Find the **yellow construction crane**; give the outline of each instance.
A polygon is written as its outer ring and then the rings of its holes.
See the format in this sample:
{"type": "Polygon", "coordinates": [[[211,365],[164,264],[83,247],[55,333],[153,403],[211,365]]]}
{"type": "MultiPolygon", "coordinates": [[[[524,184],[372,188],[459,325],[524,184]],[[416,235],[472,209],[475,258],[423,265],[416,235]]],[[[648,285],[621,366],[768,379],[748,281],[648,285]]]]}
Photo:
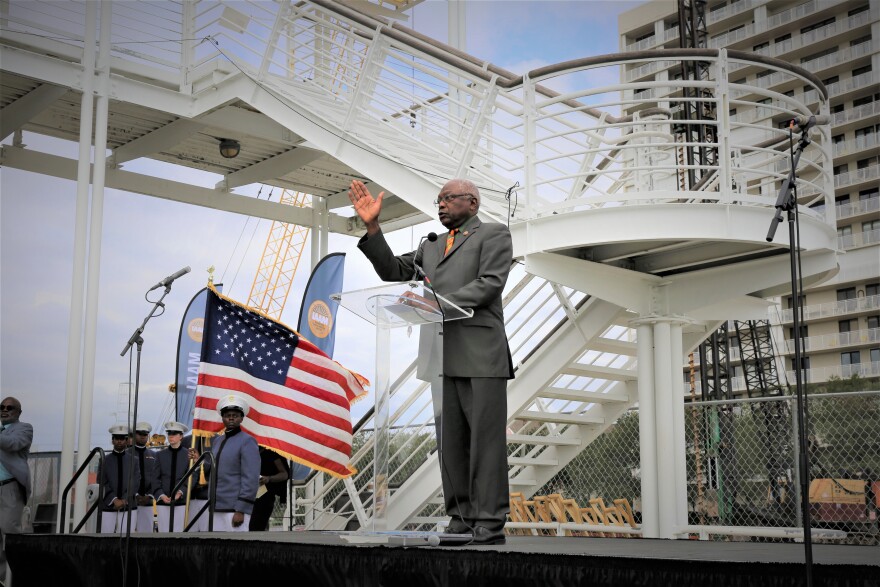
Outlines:
{"type": "MultiPolygon", "coordinates": [[[[306,227],[274,221],[268,235],[259,266],[248,297],[247,305],[278,321],[283,311],[310,229],[306,227]]],[[[303,207],[311,206],[311,196],[300,192],[294,192],[284,189],[281,195],[280,203],[303,207]]]]}

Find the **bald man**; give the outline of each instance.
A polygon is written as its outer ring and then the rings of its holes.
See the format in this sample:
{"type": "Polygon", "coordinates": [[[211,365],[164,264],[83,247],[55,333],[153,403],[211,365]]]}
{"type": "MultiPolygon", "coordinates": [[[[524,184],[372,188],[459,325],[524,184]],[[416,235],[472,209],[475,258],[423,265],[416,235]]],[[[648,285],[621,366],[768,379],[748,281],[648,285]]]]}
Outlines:
{"type": "Polygon", "coordinates": [[[28,464],[28,458],[33,436],[33,429],[30,424],[18,421],[22,412],[21,403],[15,397],[5,397],[0,404],[0,581],[6,582],[6,574],[5,535],[21,533],[21,521],[23,509],[30,491],[30,478],[28,464]]]}
{"type": "MultiPolygon", "coordinates": [[[[505,542],[504,527],[509,507],[508,471],[506,445],[506,380],[513,378],[513,367],[504,324],[502,294],[512,263],[512,239],[508,228],[500,223],[482,222],[478,215],[481,200],[479,188],[470,179],[451,179],[443,186],[436,199],[438,218],[449,233],[409,253],[395,256],[385,240],[378,221],[384,192],[374,198],[361,181],[353,180],[349,193],[350,200],[368,231],[357,245],[371,262],[379,277],[386,281],[408,281],[416,274],[416,265],[421,267],[436,292],[458,307],[473,310],[472,318],[451,321],[443,325],[442,349],[442,399],[434,395],[435,422],[441,432],[438,436],[441,475],[446,511],[451,518],[448,533],[471,533],[475,544],[497,544],[505,542]]],[[[432,380],[430,349],[437,342],[436,331],[423,326],[420,334],[419,379],[432,380]]]]}

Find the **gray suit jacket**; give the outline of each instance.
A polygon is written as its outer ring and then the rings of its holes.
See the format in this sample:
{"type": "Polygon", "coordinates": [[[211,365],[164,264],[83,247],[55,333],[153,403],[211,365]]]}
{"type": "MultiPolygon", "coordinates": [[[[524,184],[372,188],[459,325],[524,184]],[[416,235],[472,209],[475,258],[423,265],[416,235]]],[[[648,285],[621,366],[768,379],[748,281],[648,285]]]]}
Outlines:
{"type": "MultiPolygon", "coordinates": [[[[415,271],[414,263],[418,263],[424,270],[437,292],[459,307],[474,310],[472,318],[447,322],[442,339],[444,375],[456,377],[490,377],[513,378],[513,367],[505,330],[501,297],[512,262],[512,244],[510,232],[504,225],[497,223],[482,223],[477,217],[464,233],[459,234],[450,252],[444,256],[445,235],[440,235],[436,242],[425,241],[421,249],[399,256],[394,255],[381,232],[371,237],[364,236],[357,245],[371,262],[380,278],[386,281],[404,281],[412,279],[415,271]]],[[[418,377],[429,381],[438,374],[429,372],[431,349],[436,342],[436,331],[429,327],[421,326],[418,377]]]]}
{"type": "Polygon", "coordinates": [[[33,428],[29,423],[19,422],[8,423],[0,434],[0,462],[25,489],[29,496],[31,489],[28,458],[33,436],[33,428]]]}

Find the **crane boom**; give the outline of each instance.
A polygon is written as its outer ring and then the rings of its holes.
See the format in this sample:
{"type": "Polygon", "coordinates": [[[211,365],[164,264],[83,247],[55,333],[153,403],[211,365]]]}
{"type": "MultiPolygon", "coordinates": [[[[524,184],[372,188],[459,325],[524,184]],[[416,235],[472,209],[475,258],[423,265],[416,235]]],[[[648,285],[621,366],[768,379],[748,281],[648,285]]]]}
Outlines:
{"type": "MultiPolygon", "coordinates": [[[[290,291],[293,279],[298,267],[310,228],[278,221],[274,221],[268,235],[259,266],[248,297],[248,306],[265,314],[274,319],[280,319],[290,291]]],[[[300,192],[293,192],[285,189],[282,193],[280,203],[304,207],[311,205],[311,196],[300,192]]]]}

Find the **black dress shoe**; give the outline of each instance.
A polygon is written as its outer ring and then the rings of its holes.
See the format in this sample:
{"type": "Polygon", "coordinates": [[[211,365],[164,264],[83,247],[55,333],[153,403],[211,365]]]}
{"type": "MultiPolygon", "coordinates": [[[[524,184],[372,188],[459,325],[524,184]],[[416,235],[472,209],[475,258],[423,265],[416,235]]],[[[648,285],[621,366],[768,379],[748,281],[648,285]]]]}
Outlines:
{"type": "Polygon", "coordinates": [[[506,537],[503,530],[491,530],[482,526],[476,526],[474,529],[474,533],[473,544],[482,545],[506,544],[506,537]]]}
{"type": "Polygon", "coordinates": [[[473,530],[462,520],[457,518],[453,518],[450,522],[447,527],[444,531],[445,534],[473,534],[473,530]]]}

